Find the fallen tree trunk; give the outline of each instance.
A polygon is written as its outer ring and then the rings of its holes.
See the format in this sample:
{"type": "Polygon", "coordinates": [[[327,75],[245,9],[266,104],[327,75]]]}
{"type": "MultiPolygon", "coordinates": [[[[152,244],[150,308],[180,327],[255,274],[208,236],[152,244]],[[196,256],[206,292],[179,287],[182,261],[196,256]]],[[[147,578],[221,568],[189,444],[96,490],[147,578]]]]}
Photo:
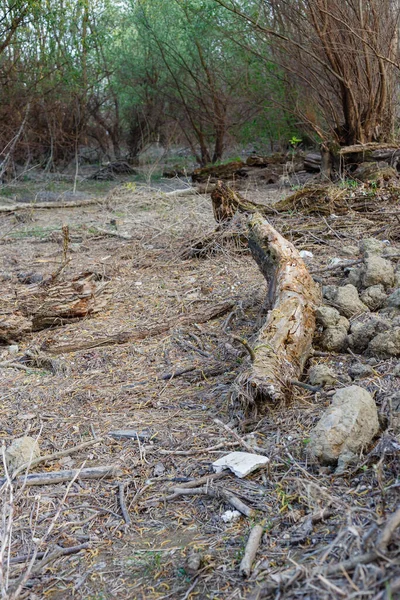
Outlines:
{"type": "Polygon", "coordinates": [[[270,310],[265,323],[260,330],[252,350],[251,365],[238,376],[234,384],[233,396],[246,406],[260,402],[276,402],[282,400],[287,394],[291,381],[300,377],[310,353],[315,327],[315,309],[321,301],[320,291],[307,269],[297,250],[284,238],[260,214],[256,214],[248,220],[249,244],[252,254],[269,285],[268,297],[270,305],[270,310]]]}
{"type": "Polygon", "coordinates": [[[24,211],[39,210],[72,208],[79,207],[88,206],[100,203],[98,198],[94,198],[92,199],[66,202],[62,201],[48,202],[35,202],[33,201],[28,203],[12,204],[0,206],[0,213],[12,213],[18,211],[24,211]]]}

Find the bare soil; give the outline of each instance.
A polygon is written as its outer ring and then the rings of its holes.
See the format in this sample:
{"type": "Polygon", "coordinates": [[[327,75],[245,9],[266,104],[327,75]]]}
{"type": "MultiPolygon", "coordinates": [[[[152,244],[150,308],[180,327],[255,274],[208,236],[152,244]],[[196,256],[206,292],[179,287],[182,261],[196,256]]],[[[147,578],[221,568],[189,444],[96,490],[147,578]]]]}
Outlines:
{"type": "MultiPolygon", "coordinates": [[[[68,265],[61,274],[66,281],[88,270],[107,283],[108,305],[103,312],[80,321],[36,333],[19,343],[18,359],[28,349],[91,342],[92,347],[55,356],[56,370],[0,368],[1,394],[1,438],[5,445],[23,435],[37,436],[43,455],[99,438],[97,446],[36,467],[33,472],[117,464],[122,475],[109,479],[33,487],[14,486],[13,498],[6,484],[1,491],[3,519],[7,519],[13,506],[12,542],[3,551],[3,598],[12,598],[19,576],[28,573],[17,597],[61,599],[247,599],[258,583],[271,582],[271,589],[262,597],[315,599],[352,598],[379,599],[399,597],[399,532],[393,534],[390,555],[329,576],[326,567],[374,550],[379,531],[399,503],[399,464],[390,406],[383,400],[389,391],[399,391],[399,379],[393,376],[394,360],[377,362],[373,377],[358,382],[375,395],[382,417],[382,435],[344,475],[307,463],[308,433],[329,403],[329,396],[296,388],[287,404],[248,414],[230,402],[230,388],[248,354],[231,336],[251,339],[262,321],[266,284],[247,250],[235,244],[215,245],[204,259],[183,260],[180,253],[195,238],[214,229],[210,199],[203,195],[172,197],[128,184],[115,189],[92,206],[70,209],[32,210],[0,217],[0,276],[3,297],[8,301],[23,289],[17,273],[32,272],[50,276],[62,262],[62,226],[68,224],[71,238],[68,265]],[[257,513],[226,524],[220,517],[230,506],[224,499],[205,495],[181,496],[168,500],[172,488],[213,473],[212,461],[233,450],[244,450],[236,438],[214,421],[215,417],[230,425],[246,442],[263,448],[270,461],[269,467],[240,480],[230,473],[213,484],[231,490],[257,513]],[[239,577],[239,566],[250,529],[257,522],[266,529],[249,581],[239,577]],[[29,566],[29,559],[7,567],[7,556],[29,555],[35,550],[50,552],[87,543],[82,552],[29,566]],[[167,332],[124,344],[95,346],[97,340],[123,332],[153,328],[170,322],[167,332]],[[231,299],[233,309],[217,319],[187,325],[186,317],[231,299]],[[108,434],[117,429],[135,429],[139,435],[132,439],[115,439],[108,434]],[[201,554],[200,570],[191,574],[186,561],[192,552],[201,554]],[[294,568],[292,580],[279,586],[275,574],[294,568]],[[119,494],[121,483],[131,523],[124,522],[119,494]],[[307,518],[327,508],[327,517],[307,528],[307,518]]],[[[322,270],[333,256],[352,258],[343,249],[370,235],[400,241],[397,208],[389,207],[385,213],[378,216],[350,212],[335,219],[297,214],[278,215],[271,220],[300,249],[312,250],[314,257],[308,264],[312,271],[322,270]]],[[[331,364],[344,376],[355,359],[348,354],[313,358],[331,364]]],[[[247,189],[249,199],[271,202],[283,196],[280,190],[247,189]]],[[[2,348],[2,363],[11,358],[7,347],[2,348]]],[[[327,272],[324,281],[338,281],[336,274],[327,272]]]]}

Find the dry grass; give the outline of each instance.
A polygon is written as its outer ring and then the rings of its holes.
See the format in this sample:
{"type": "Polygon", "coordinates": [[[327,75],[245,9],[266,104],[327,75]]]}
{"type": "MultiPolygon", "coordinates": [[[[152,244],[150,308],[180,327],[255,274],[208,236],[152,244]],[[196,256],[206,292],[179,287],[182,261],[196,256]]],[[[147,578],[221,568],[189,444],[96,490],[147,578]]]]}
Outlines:
{"type": "MultiPolygon", "coordinates": [[[[90,269],[109,282],[109,303],[105,311],[89,319],[34,334],[19,345],[21,355],[27,348],[74,343],[156,325],[232,298],[236,305],[231,314],[202,324],[172,327],[167,333],[122,345],[98,347],[56,357],[62,367],[56,371],[0,369],[2,438],[6,444],[23,434],[38,436],[43,455],[72,447],[98,435],[104,440],[97,446],[39,467],[35,471],[115,464],[123,469],[122,477],[95,482],[75,480],[66,494],[68,484],[14,490],[10,557],[89,543],[89,548],[76,555],[54,558],[41,567],[37,560],[20,594],[21,598],[143,599],[244,599],[259,581],[273,582],[273,574],[298,565],[302,574],[278,591],[272,587],[268,597],[316,599],[351,598],[396,598],[394,583],[399,571],[399,537],[394,536],[390,556],[329,577],[323,568],[374,548],[378,531],[398,503],[399,463],[390,455],[371,455],[363,466],[339,477],[307,463],[306,452],[309,431],[330,399],[297,389],[291,405],[271,407],[265,415],[232,415],[230,387],[247,356],[230,335],[246,338],[259,327],[266,286],[249,254],[216,242],[215,252],[203,259],[182,260],[179,255],[182,245],[214,228],[209,197],[202,196],[168,198],[155,192],[125,188],[112,192],[101,205],[72,210],[34,211],[29,222],[16,222],[13,215],[4,217],[0,227],[2,294],[8,297],[24,288],[16,279],[17,272],[36,271],[48,276],[62,260],[62,224],[68,224],[71,233],[70,262],[62,275],[66,279],[90,269]],[[239,577],[239,564],[252,521],[245,517],[226,525],[220,515],[229,507],[223,499],[192,495],[164,501],[165,489],[210,474],[212,461],[233,449],[239,449],[235,438],[213,421],[217,417],[231,424],[246,441],[262,447],[271,460],[268,470],[238,481],[232,474],[213,484],[225,486],[258,512],[255,520],[267,528],[250,582],[239,577]],[[201,554],[202,564],[197,576],[186,571],[187,556],[194,550],[201,554]],[[117,440],[106,435],[112,430],[129,428],[138,431],[137,439],[117,440]],[[328,508],[330,517],[304,530],[307,516],[328,508]],[[131,524],[123,522],[118,492],[121,481],[131,524]],[[114,221],[118,232],[131,236],[130,241],[97,233],[99,228],[115,232],[114,221]],[[176,377],[170,376],[186,369],[195,369],[176,377]]],[[[350,213],[336,218],[304,215],[300,212],[273,217],[274,224],[301,249],[313,250],[312,270],[325,266],[331,256],[347,256],[342,249],[367,234],[399,241],[400,229],[396,206],[382,203],[366,214],[350,213]]],[[[389,360],[375,365],[376,376],[361,383],[374,392],[383,417],[391,420],[390,408],[383,400],[387,392],[399,389],[389,360]]],[[[25,562],[9,564],[9,590],[27,567],[25,562]]],[[[345,373],[351,356],[321,358],[345,373]]],[[[9,516],[9,486],[4,487],[3,515],[9,516]]]]}

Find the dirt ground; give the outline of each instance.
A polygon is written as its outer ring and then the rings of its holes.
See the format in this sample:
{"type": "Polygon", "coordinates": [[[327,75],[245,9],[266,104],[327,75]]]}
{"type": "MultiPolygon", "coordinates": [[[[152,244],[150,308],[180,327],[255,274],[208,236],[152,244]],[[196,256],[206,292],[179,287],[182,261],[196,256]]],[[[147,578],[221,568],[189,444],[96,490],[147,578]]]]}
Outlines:
{"type": "MultiPolygon", "coordinates": [[[[0,275],[3,303],[8,304],[27,286],[18,280],[18,273],[52,274],[63,259],[61,227],[67,223],[70,232],[69,263],[60,276],[65,281],[89,271],[105,284],[106,308],[89,318],[32,334],[18,343],[18,357],[29,348],[44,348],[88,342],[83,350],[54,355],[55,371],[0,367],[1,397],[1,438],[7,447],[12,440],[26,434],[38,438],[42,454],[50,454],[93,440],[93,446],[36,467],[33,472],[115,465],[120,473],[98,481],[81,480],[38,487],[2,486],[3,529],[12,520],[11,542],[1,547],[2,598],[182,600],[250,598],[258,584],[270,586],[257,597],[315,599],[362,598],[374,600],[400,598],[400,536],[394,535],[388,556],[377,557],[356,566],[328,571],[331,567],[375,551],[378,532],[399,503],[399,465],[388,406],[381,402],[385,391],[399,389],[399,379],[392,375],[396,360],[378,362],[372,377],[359,383],[375,395],[386,429],[355,465],[339,477],[330,469],[309,464],[306,454],[309,432],[329,403],[328,395],[295,388],[290,402],[246,415],[230,402],[231,385],[248,357],[233,335],[249,339],[261,324],[267,286],[246,248],[215,244],[206,257],[182,260],[181,253],[191,240],[214,228],[209,195],[172,196],[127,184],[110,192],[95,204],[75,208],[22,211],[0,216],[0,275]],[[263,449],[270,460],[268,467],[241,480],[229,473],[208,486],[232,491],[256,512],[227,523],[220,517],[231,507],[224,497],[204,494],[172,497],[171,490],[213,473],[212,462],[232,450],[243,450],[241,442],[214,419],[230,424],[240,438],[263,449]],[[258,522],[266,529],[249,580],[240,577],[239,566],[250,530],[258,522]],[[95,345],[106,337],[138,330],[152,331],[146,338],[121,344],[95,345]],[[136,437],[118,440],[109,433],[123,428],[137,431],[136,437]],[[208,321],[200,315],[227,302],[222,315],[208,321]],[[200,568],[191,571],[188,560],[194,553],[200,556],[200,568]],[[85,544],[79,553],[60,556],[65,549],[85,544]],[[46,553],[43,559],[28,561],[35,549],[46,553]],[[285,570],[292,569],[285,581],[278,576],[285,570]],[[123,519],[124,502],[130,522],[123,519]],[[325,508],[324,519],[317,516],[325,508]]],[[[345,249],[364,237],[374,236],[400,242],[397,208],[389,207],[386,212],[351,212],[335,219],[297,214],[273,216],[274,225],[298,247],[314,253],[307,266],[319,272],[334,257],[355,258],[345,249]]],[[[344,374],[355,359],[348,354],[314,358],[312,363],[327,362],[344,374]]],[[[247,190],[248,198],[270,202],[284,191],[247,190]]],[[[2,363],[11,358],[6,345],[0,349],[2,363]]],[[[338,280],[328,272],[323,282],[338,280]]]]}

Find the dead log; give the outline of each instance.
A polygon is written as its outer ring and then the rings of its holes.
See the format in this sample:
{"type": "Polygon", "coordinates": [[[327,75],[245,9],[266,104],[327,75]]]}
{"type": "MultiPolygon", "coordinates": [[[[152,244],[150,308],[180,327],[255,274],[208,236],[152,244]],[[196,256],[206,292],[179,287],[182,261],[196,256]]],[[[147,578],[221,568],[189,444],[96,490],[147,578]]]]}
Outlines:
{"type": "Polygon", "coordinates": [[[83,274],[74,280],[52,284],[53,276],[48,280],[42,282],[37,285],[33,285],[17,294],[16,298],[4,299],[3,313],[0,317],[0,343],[8,343],[19,340],[33,331],[38,331],[51,327],[67,324],[97,313],[104,309],[108,301],[108,297],[104,293],[107,283],[95,282],[93,274],[83,274]]]}
{"type": "Polygon", "coordinates": [[[105,337],[86,341],[76,341],[71,344],[65,344],[58,346],[53,346],[54,339],[52,337],[49,342],[45,342],[40,349],[54,355],[112,345],[121,344],[156,336],[167,332],[174,327],[181,326],[187,326],[196,323],[204,323],[222,316],[231,311],[234,306],[234,302],[230,300],[209,306],[206,306],[201,310],[176,317],[164,321],[146,329],[139,329],[128,331],[105,337]]]}
{"type": "MultiPolygon", "coordinates": [[[[122,470],[118,467],[114,465],[108,466],[101,466],[78,469],[56,471],[52,472],[34,473],[30,473],[20,476],[16,479],[16,483],[29,486],[38,485],[49,485],[72,481],[74,479],[86,480],[118,477],[122,474],[122,470]]],[[[2,477],[0,480],[0,486],[4,485],[7,481],[7,477],[2,477]]]]}
{"type": "Polygon", "coordinates": [[[18,211],[29,211],[43,209],[61,209],[88,206],[100,203],[98,198],[89,199],[83,200],[66,202],[62,201],[48,202],[31,202],[16,204],[8,204],[0,207],[0,213],[12,213],[18,211]]]}
{"type": "Polygon", "coordinates": [[[322,157],[320,153],[310,153],[305,156],[304,161],[304,168],[306,171],[311,173],[320,172],[321,169],[322,157]]]}
{"type": "Polygon", "coordinates": [[[299,379],[310,354],[315,326],[315,308],[321,303],[321,293],[295,247],[278,233],[261,215],[256,214],[248,220],[249,244],[252,254],[269,285],[268,299],[271,307],[266,321],[260,330],[255,341],[251,365],[238,376],[234,384],[233,398],[248,406],[257,402],[276,402],[285,398],[290,385],[290,381],[299,379]]]}
{"type": "Polygon", "coordinates": [[[241,161],[236,161],[220,165],[213,165],[197,169],[194,170],[192,174],[192,181],[200,183],[210,182],[214,182],[220,179],[229,179],[246,178],[248,175],[246,164],[241,161]]]}
{"type": "Polygon", "coordinates": [[[104,296],[99,297],[107,284],[100,284],[92,280],[93,276],[78,278],[70,282],[62,282],[48,288],[40,287],[31,290],[19,299],[19,308],[23,314],[32,320],[33,331],[38,331],[50,327],[66,324],[99,312],[105,308],[108,299],[104,296]]]}
{"type": "Polygon", "coordinates": [[[20,314],[7,314],[5,315],[0,315],[0,343],[9,343],[14,342],[29,334],[32,330],[32,321],[20,314]]]}

